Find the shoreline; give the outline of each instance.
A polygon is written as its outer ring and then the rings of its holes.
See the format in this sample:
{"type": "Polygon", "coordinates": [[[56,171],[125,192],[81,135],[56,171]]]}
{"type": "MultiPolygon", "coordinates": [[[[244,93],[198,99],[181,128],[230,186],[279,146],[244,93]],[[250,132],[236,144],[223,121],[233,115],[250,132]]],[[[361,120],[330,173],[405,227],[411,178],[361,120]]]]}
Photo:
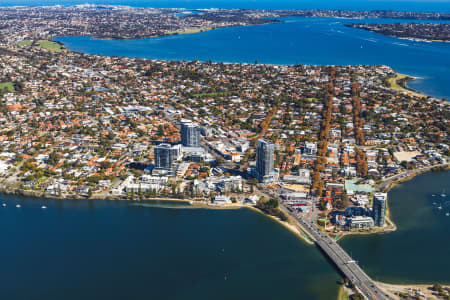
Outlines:
{"type": "MultiPolygon", "coordinates": [[[[279,224],[289,231],[302,241],[311,246],[316,245],[307,235],[298,222],[289,216],[287,223],[275,217],[267,214],[255,207],[248,205],[240,204],[220,205],[214,205],[190,199],[167,198],[151,198],[139,200],[132,200],[114,196],[95,197],[90,198],[78,195],[67,195],[59,197],[57,196],[47,195],[43,192],[30,191],[15,189],[9,189],[1,188],[0,193],[6,195],[13,195],[27,197],[40,197],[46,199],[75,200],[99,200],[122,201],[129,201],[134,204],[142,204],[161,201],[184,203],[189,204],[185,207],[175,207],[175,209],[185,208],[190,209],[232,210],[237,209],[246,208],[251,210],[271,219],[279,224]]],[[[426,168],[409,171],[399,174],[385,180],[378,185],[377,190],[381,187],[384,191],[388,192],[398,184],[408,181],[419,175],[427,173],[431,171],[446,172],[450,171],[450,163],[439,166],[431,166],[426,168]]],[[[376,281],[378,286],[393,297],[393,299],[397,300],[403,299],[393,293],[396,292],[419,291],[431,296],[426,299],[441,299],[434,296],[430,292],[429,288],[432,284],[428,283],[404,284],[385,283],[376,281]]],[[[339,235],[336,241],[338,241],[344,237],[349,237],[357,235],[386,234],[398,230],[395,224],[388,216],[388,220],[394,228],[390,231],[351,233],[339,235]]],[[[345,299],[348,295],[348,288],[341,286],[338,291],[337,300],[345,299]]],[[[450,285],[446,284],[442,287],[450,289],[450,285]]],[[[386,209],[389,211],[388,204],[386,209]]],[[[160,206],[166,208],[171,208],[169,207],[160,206]]]]}
{"type": "MultiPolygon", "coordinates": [[[[401,173],[386,179],[380,183],[378,185],[375,190],[378,190],[387,193],[399,184],[406,182],[411,180],[417,176],[430,172],[446,172],[450,171],[450,163],[440,165],[432,166],[421,169],[412,170],[401,173]],[[442,170],[438,169],[442,167],[442,170]]],[[[338,241],[345,237],[363,235],[388,234],[397,231],[398,227],[392,219],[390,215],[389,198],[388,198],[386,206],[386,219],[389,224],[390,225],[386,227],[374,232],[367,231],[355,232],[345,232],[342,234],[335,240],[338,241]]]]}
{"type": "Polygon", "coordinates": [[[188,205],[182,208],[195,209],[227,210],[231,210],[246,208],[252,210],[275,221],[293,233],[299,238],[309,245],[314,245],[305,232],[298,223],[289,216],[288,221],[283,221],[273,216],[267,214],[255,207],[250,205],[236,203],[227,205],[216,205],[190,199],[184,199],[165,197],[158,198],[156,197],[132,200],[124,197],[111,195],[109,196],[94,195],[90,198],[82,195],[61,195],[63,196],[50,195],[44,192],[29,190],[25,190],[0,187],[0,194],[8,196],[16,196],[30,198],[42,198],[45,200],[89,200],[93,201],[97,200],[114,201],[127,201],[134,204],[145,204],[145,202],[162,202],[183,203],[188,205]]]}
{"type": "MultiPolygon", "coordinates": [[[[405,298],[399,295],[421,296],[425,295],[425,299],[433,300],[446,299],[437,295],[437,291],[432,290],[434,283],[424,284],[392,284],[383,282],[375,281],[375,282],[382,290],[388,294],[395,300],[400,300],[405,298]]],[[[442,284],[442,289],[445,290],[450,291],[450,285],[446,284],[442,284]]],[[[449,292],[446,293],[449,294],[449,292]]]]}
{"type": "Polygon", "coordinates": [[[396,75],[395,76],[388,79],[388,88],[389,88],[395,91],[413,95],[414,96],[425,98],[429,97],[429,95],[424,94],[407,86],[407,82],[421,79],[418,77],[400,73],[394,71],[396,75]]]}
{"type": "Polygon", "coordinates": [[[315,245],[315,244],[310,238],[306,232],[306,231],[302,229],[301,225],[294,219],[289,215],[287,215],[288,219],[288,221],[282,221],[279,219],[273,216],[267,214],[255,207],[251,206],[244,206],[263,215],[277,222],[293,233],[299,238],[307,244],[310,245],[315,245]]]}

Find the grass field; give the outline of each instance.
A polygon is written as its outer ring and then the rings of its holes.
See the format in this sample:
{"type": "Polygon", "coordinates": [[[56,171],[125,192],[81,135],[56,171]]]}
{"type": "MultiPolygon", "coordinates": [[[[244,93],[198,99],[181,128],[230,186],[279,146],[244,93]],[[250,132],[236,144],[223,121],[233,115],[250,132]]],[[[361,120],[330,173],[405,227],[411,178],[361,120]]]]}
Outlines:
{"type": "MultiPolygon", "coordinates": [[[[39,40],[37,43],[40,48],[46,49],[51,51],[60,52],[63,50],[63,47],[58,43],[50,41],[44,40],[39,40]]],[[[16,44],[19,46],[29,46],[33,44],[33,41],[29,40],[25,40],[18,43],[16,44]]]]}
{"type": "Polygon", "coordinates": [[[6,88],[10,91],[8,92],[13,92],[14,90],[14,86],[12,82],[6,82],[4,83],[0,83],[0,90],[4,90],[6,88]]]}
{"type": "Polygon", "coordinates": [[[31,40],[24,40],[16,44],[19,46],[29,46],[33,43],[32,42],[31,40]]]}
{"type": "Polygon", "coordinates": [[[44,40],[40,40],[38,43],[39,47],[46,49],[51,51],[60,52],[63,50],[62,46],[58,43],[50,41],[44,40]]]}
{"type": "MultiPolygon", "coordinates": [[[[415,79],[413,77],[406,75],[398,73],[396,73],[396,76],[388,79],[389,87],[395,91],[406,92],[415,96],[419,96],[421,97],[425,96],[425,95],[418,93],[406,88],[398,83],[403,82],[406,78],[406,81],[413,79],[415,79]]],[[[407,82],[403,83],[406,84],[406,83],[407,82]]]]}

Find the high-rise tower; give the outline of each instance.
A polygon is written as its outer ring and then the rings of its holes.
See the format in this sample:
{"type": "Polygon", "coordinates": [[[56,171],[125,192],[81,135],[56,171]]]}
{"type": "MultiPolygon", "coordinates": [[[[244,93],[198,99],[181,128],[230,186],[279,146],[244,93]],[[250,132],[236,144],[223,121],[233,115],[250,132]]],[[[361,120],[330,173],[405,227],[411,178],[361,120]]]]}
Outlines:
{"type": "Polygon", "coordinates": [[[172,148],[170,144],[161,144],[157,146],[156,146],[154,150],[155,158],[155,167],[159,169],[171,170],[172,166],[172,163],[174,159],[172,148]]]}
{"type": "Polygon", "coordinates": [[[273,175],[274,167],[274,144],[268,142],[264,140],[258,140],[257,149],[257,157],[256,170],[259,181],[264,181],[264,178],[267,176],[273,175]]]}
{"type": "Polygon", "coordinates": [[[184,147],[200,147],[200,130],[197,124],[192,123],[192,122],[187,120],[183,120],[181,123],[181,142],[184,147]]]}
{"type": "Polygon", "coordinates": [[[385,222],[386,205],[387,195],[386,193],[382,193],[378,192],[374,194],[373,201],[373,215],[375,226],[382,227],[384,226],[385,222]]]}

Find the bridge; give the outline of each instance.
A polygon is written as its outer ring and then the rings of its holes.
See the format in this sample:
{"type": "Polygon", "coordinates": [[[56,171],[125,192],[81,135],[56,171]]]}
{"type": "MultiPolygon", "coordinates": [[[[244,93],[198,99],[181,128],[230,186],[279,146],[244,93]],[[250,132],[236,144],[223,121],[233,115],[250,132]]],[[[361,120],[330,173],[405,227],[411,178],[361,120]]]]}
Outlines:
{"type": "MultiPolygon", "coordinates": [[[[334,239],[331,238],[317,227],[312,220],[306,220],[301,217],[296,215],[287,209],[282,209],[296,219],[309,236],[313,238],[317,246],[333,261],[336,266],[348,280],[353,283],[366,298],[370,300],[393,300],[380,289],[379,289],[374,282],[359,266],[334,239]]],[[[282,205],[281,208],[285,208],[282,205]]]]}

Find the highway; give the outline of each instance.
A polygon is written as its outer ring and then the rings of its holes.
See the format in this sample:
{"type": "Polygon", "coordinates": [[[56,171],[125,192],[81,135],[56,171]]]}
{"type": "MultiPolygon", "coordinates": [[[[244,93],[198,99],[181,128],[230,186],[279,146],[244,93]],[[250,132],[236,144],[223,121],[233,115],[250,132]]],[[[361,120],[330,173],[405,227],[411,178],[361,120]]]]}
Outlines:
{"type": "Polygon", "coordinates": [[[370,300],[387,300],[392,298],[382,292],[382,290],[377,287],[374,282],[359,266],[334,239],[331,238],[317,227],[312,220],[306,220],[285,208],[284,206],[280,205],[280,206],[284,211],[297,220],[302,227],[309,235],[313,237],[317,246],[333,261],[336,266],[344,275],[347,278],[355,285],[366,298],[370,300]]]}

